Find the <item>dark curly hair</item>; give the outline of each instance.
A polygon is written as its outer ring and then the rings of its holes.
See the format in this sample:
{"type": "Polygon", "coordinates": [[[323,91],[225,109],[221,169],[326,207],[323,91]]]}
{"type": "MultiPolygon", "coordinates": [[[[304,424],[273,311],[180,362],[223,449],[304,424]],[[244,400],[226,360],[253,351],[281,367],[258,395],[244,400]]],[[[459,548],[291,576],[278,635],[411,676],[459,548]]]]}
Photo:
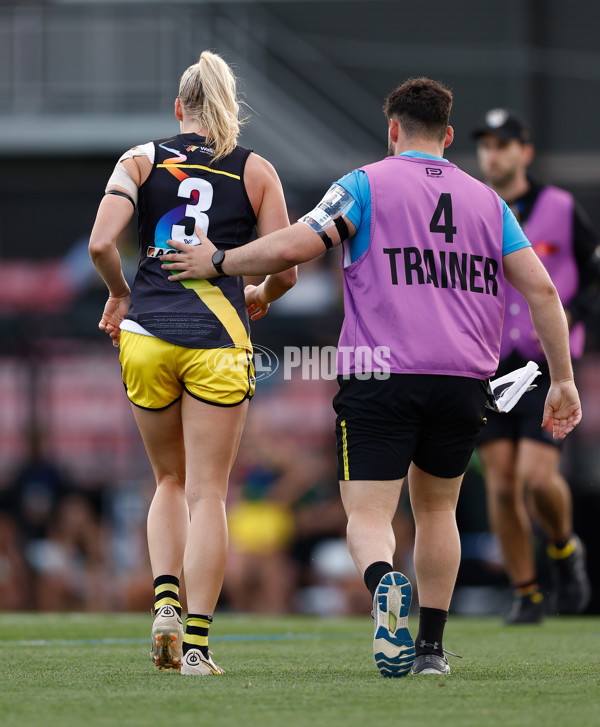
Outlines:
{"type": "Polygon", "coordinates": [[[425,77],[408,79],[388,95],[383,106],[383,110],[387,119],[393,118],[399,121],[404,132],[408,137],[423,136],[430,138],[440,139],[445,136],[453,100],[452,92],[441,83],[425,77]]]}

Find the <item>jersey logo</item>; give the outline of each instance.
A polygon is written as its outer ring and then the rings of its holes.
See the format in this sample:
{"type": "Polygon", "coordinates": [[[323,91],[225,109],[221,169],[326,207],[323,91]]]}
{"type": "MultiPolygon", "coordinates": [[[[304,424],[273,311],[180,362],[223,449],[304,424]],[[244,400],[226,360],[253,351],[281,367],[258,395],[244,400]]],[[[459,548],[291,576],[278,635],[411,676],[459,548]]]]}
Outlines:
{"type": "Polygon", "coordinates": [[[156,258],[162,255],[171,254],[178,252],[176,249],[169,247],[167,248],[151,246],[147,248],[147,252],[146,256],[149,257],[156,258]]]}
{"type": "Polygon", "coordinates": [[[537,240],[531,243],[534,251],[540,259],[544,259],[558,254],[559,250],[559,246],[557,243],[545,240],[537,240]]]}
{"type": "Polygon", "coordinates": [[[437,177],[435,178],[443,177],[443,172],[441,168],[426,167],[425,171],[428,177],[437,177]]]}
{"type": "Polygon", "coordinates": [[[209,147],[195,145],[191,145],[184,148],[186,152],[194,152],[197,150],[199,150],[206,154],[213,155],[215,154],[215,150],[209,147]]]}

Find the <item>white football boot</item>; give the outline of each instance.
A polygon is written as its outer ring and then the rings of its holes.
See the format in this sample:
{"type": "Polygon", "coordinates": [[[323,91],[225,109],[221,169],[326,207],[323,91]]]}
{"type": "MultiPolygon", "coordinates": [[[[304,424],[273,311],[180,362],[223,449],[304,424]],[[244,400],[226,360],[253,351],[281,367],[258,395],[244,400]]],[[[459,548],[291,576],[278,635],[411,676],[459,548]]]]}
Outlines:
{"type": "Polygon", "coordinates": [[[155,612],[152,628],[151,645],[151,658],[158,669],[180,669],[182,660],[182,649],[184,634],[182,620],[172,605],[164,605],[155,612]]]}

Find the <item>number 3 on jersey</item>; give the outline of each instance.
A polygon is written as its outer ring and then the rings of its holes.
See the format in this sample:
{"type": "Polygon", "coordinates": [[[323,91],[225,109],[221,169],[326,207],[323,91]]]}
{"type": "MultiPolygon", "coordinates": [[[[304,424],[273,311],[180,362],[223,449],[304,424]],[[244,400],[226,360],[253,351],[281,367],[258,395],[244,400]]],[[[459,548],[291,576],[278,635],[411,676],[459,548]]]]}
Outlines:
{"type": "Polygon", "coordinates": [[[177,194],[182,199],[191,199],[193,203],[185,205],[185,224],[173,224],[171,228],[171,239],[195,245],[200,242],[195,232],[196,224],[206,234],[208,235],[209,219],[206,213],[211,208],[213,197],[213,187],[209,182],[200,178],[188,177],[180,183],[177,194]],[[192,234],[186,234],[186,228],[192,227],[192,234]]]}

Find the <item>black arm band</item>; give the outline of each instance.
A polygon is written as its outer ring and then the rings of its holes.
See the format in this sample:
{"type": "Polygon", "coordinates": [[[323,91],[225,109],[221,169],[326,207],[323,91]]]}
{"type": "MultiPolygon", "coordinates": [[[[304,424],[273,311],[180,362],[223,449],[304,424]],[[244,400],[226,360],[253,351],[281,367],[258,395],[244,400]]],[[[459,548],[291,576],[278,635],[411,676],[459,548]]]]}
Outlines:
{"type": "Polygon", "coordinates": [[[317,233],[321,238],[323,241],[327,250],[331,249],[333,247],[333,243],[331,239],[326,233],[325,231],[321,231],[317,233]]]}
{"type": "Polygon", "coordinates": [[[337,230],[340,236],[340,241],[342,242],[350,237],[348,227],[345,221],[341,215],[334,219],[334,223],[337,230]]]}
{"type": "Polygon", "coordinates": [[[110,190],[104,193],[106,194],[110,194],[123,197],[129,200],[132,204],[135,210],[136,206],[135,203],[132,197],[128,194],[124,192],[117,190],[110,190]]]}

